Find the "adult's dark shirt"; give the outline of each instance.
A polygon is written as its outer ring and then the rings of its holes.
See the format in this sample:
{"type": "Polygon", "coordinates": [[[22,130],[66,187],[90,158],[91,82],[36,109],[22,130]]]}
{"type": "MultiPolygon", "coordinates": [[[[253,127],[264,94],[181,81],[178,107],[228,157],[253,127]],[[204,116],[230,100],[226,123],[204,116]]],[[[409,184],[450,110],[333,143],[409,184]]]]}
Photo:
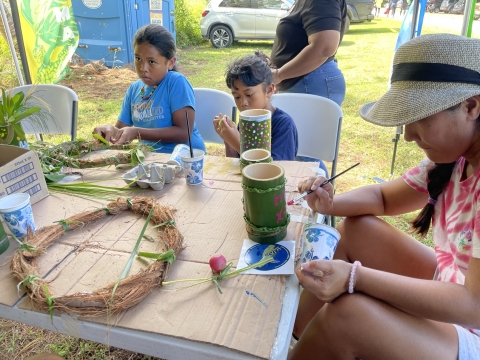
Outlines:
{"type": "MultiPolygon", "coordinates": [[[[277,26],[276,33],[271,55],[271,59],[272,63],[275,68],[280,68],[299,54],[308,44],[308,36],[324,30],[335,30],[340,32],[340,43],[345,29],[345,22],[347,14],[345,0],[297,0],[290,10],[289,14],[280,20],[277,26]]],[[[305,75],[284,80],[276,86],[280,90],[287,90],[300,80],[305,75]]],[[[327,61],[334,60],[331,56],[327,61]]]]}

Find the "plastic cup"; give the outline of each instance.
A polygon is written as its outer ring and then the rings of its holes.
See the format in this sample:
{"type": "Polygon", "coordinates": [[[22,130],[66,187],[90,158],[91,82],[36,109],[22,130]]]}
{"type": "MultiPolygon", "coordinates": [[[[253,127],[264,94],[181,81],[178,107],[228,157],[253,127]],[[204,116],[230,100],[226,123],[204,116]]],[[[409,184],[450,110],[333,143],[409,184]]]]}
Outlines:
{"type": "Polygon", "coordinates": [[[0,212],[10,230],[17,238],[21,238],[27,234],[28,230],[35,231],[35,225],[30,200],[30,196],[26,193],[16,193],[0,199],[0,212]]]}
{"type": "Polygon", "coordinates": [[[309,261],[318,259],[329,260],[333,259],[334,254],[341,236],[339,232],[334,228],[324,224],[318,224],[312,223],[306,225],[303,234],[303,248],[301,262],[304,263],[309,261]]]}
{"type": "Polygon", "coordinates": [[[180,153],[186,150],[189,150],[189,146],[184,144],[177,144],[173,150],[173,151],[167,163],[168,164],[174,165],[178,165],[181,170],[182,166],[182,162],[181,158],[180,153]]]}
{"type": "Polygon", "coordinates": [[[186,181],[188,185],[200,185],[203,181],[204,156],[205,154],[203,150],[193,149],[193,158],[191,157],[190,150],[182,151],[180,154],[181,159],[183,168],[185,175],[186,181]]]}

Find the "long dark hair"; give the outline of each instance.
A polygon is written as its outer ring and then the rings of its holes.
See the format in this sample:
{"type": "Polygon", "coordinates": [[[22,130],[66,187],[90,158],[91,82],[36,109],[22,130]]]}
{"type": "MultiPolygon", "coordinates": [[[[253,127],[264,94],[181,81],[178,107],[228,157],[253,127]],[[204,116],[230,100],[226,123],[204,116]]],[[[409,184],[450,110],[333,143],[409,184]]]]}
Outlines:
{"type": "MultiPolygon", "coordinates": [[[[160,54],[168,60],[172,59],[176,53],[176,48],[175,43],[173,37],[167,29],[162,26],[158,24],[148,24],[138,29],[134,36],[133,45],[137,45],[147,43],[153,46],[158,50],[160,54]]],[[[177,71],[176,66],[174,66],[172,70],[177,71]]]]}
{"type": "MultiPolygon", "coordinates": [[[[424,237],[428,232],[434,212],[434,204],[448,183],[452,175],[456,162],[443,164],[436,164],[433,168],[428,171],[427,178],[427,187],[429,198],[433,200],[428,202],[417,216],[412,222],[411,225],[414,232],[424,237]]],[[[447,111],[454,111],[458,109],[461,104],[458,104],[447,109],[447,111]]],[[[477,121],[477,127],[479,123],[480,117],[477,121]]]]}
{"type": "Polygon", "coordinates": [[[273,83],[273,77],[272,72],[269,66],[270,62],[268,57],[262,51],[257,51],[252,55],[248,55],[234,61],[228,65],[225,75],[226,80],[226,84],[229,89],[233,89],[235,80],[240,80],[247,86],[251,87],[263,84],[264,91],[269,85],[273,83]]]}

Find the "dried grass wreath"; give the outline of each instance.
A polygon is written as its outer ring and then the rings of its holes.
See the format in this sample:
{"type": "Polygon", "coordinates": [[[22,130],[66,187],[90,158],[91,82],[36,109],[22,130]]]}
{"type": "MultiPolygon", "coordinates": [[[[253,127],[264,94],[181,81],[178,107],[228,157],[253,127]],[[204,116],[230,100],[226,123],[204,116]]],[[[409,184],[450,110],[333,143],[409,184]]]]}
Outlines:
{"type": "MultiPolygon", "coordinates": [[[[55,297],[51,292],[48,283],[39,276],[36,266],[36,259],[45,253],[47,248],[62,236],[66,231],[73,231],[110,215],[116,215],[130,209],[133,213],[147,216],[154,207],[150,220],[155,225],[167,223],[171,224],[173,220],[172,212],[169,207],[155,202],[152,198],[139,197],[130,199],[120,198],[103,208],[78,214],[61,221],[57,224],[44,227],[34,233],[27,234],[24,244],[13,256],[11,263],[11,270],[16,278],[26,287],[27,292],[35,307],[52,311],[57,309],[63,312],[73,313],[84,316],[96,316],[107,313],[112,314],[125,310],[137,304],[151,292],[156,286],[161,286],[169,267],[169,263],[165,261],[157,261],[151,264],[145,269],[133,275],[126,277],[118,283],[112,283],[100,289],[90,292],[81,292],[66,296],[55,297]]],[[[183,237],[175,226],[160,226],[158,231],[163,233],[161,241],[165,242],[167,250],[172,250],[176,256],[183,250],[183,237]]]]}
{"type": "Polygon", "coordinates": [[[50,171],[57,171],[62,167],[66,167],[82,169],[100,167],[123,164],[130,164],[134,166],[141,162],[145,156],[145,153],[151,150],[141,142],[121,145],[105,143],[94,141],[72,141],[54,145],[43,142],[33,143],[31,147],[36,150],[43,167],[50,167],[50,171]],[[126,153],[116,153],[91,159],[78,157],[98,150],[120,150],[129,151],[126,153]]]}

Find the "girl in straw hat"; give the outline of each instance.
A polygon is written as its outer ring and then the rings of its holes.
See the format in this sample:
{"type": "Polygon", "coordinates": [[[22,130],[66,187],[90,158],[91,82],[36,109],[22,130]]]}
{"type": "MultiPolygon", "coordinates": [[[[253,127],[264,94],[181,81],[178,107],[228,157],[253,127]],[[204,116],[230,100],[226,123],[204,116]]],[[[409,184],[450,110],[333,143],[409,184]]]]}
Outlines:
{"type": "Polygon", "coordinates": [[[363,187],[334,197],[331,184],[319,187],[325,178],[313,178],[300,184],[299,191],[314,190],[307,198],[309,206],[320,213],[347,217],[337,226],[342,236],[333,261],[317,260],[304,264],[295,271],[304,289],[302,293],[294,331],[299,340],[289,355],[289,359],[480,359],[480,104],[480,40],[451,35],[437,34],[418,37],[401,46],[395,54],[390,90],[378,101],[364,106],[359,113],[365,120],[383,126],[405,126],[405,140],[416,142],[428,158],[401,177],[390,182],[363,187]],[[415,231],[424,236],[432,223],[435,249],[427,247],[379,218],[418,210],[423,209],[412,224],[415,231]],[[389,105],[393,102],[398,105],[393,108],[389,105]]]}

